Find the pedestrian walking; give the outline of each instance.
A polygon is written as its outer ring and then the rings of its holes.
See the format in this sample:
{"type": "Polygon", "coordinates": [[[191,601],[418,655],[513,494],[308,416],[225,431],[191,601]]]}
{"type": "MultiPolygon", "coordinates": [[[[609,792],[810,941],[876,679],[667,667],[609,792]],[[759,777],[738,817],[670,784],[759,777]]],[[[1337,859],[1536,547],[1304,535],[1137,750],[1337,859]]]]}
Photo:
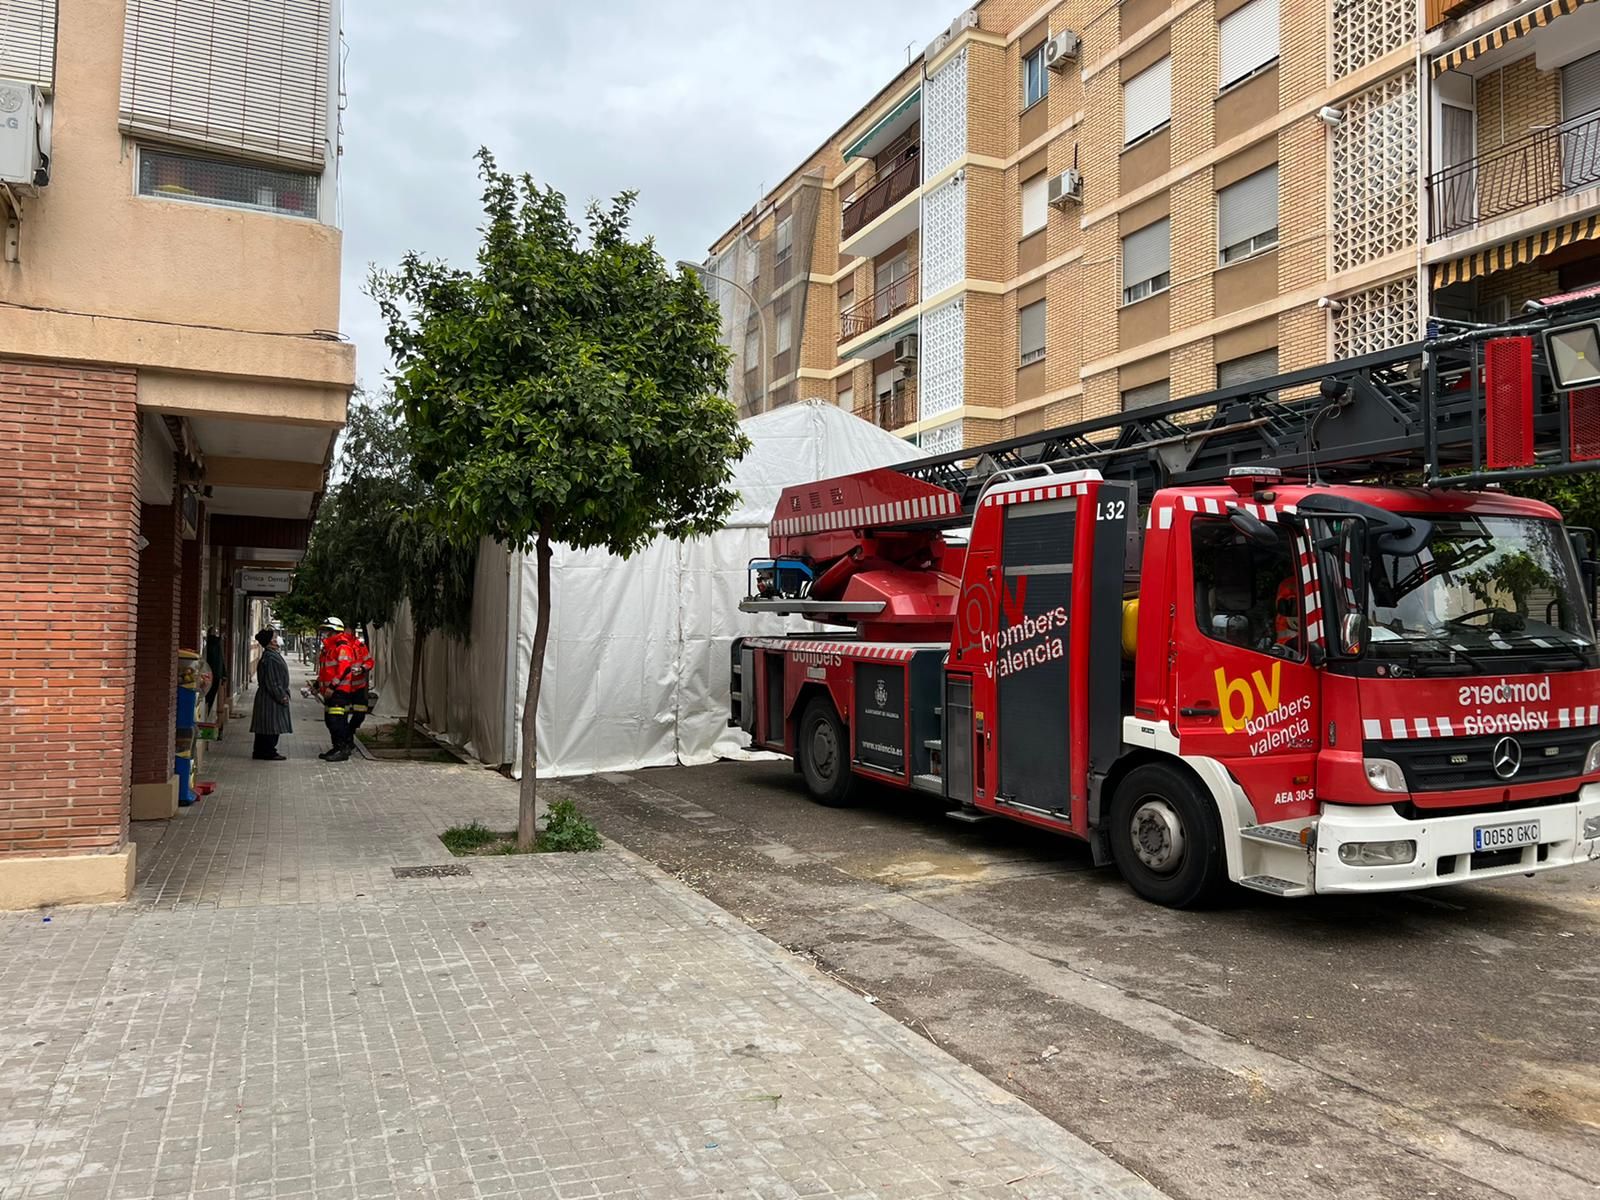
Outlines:
{"type": "Polygon", "coordinates": [[[281,653],[277,635],[272,629],[263,629],[255,637],[262,648],[256,671],[257,693],[254,700],[250,730],[255,735],[252,758],[259,760],[282,761],[287,758],[276,749],[279,736],[293,731],[290,707],[290,679],[288,667],[281,653]]]}
{"type": "Polygon", "coordinates": [[[212,680],[206,696],[207,716],[213,716],[219,691],[226,697],[227,677],[221,636],[215,626],[207,630],[204,648],[204,659],[211,670],[212,680]]]}

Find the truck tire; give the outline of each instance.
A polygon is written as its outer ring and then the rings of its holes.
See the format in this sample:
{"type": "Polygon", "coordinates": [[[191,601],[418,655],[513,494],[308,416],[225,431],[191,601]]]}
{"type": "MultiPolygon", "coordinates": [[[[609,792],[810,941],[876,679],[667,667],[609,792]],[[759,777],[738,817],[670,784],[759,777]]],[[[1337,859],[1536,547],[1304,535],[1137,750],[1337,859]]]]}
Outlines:
{"type": "Polygon", "coordinates": [[[1226,891],[1228,880],[1220,823],[1211,798],[1184,772],[1167,764],[1151,763],[1136,768],[1119,784],[1110,807],[1109,832],[1113,855],[1122,876],[1140,897],[1173,908],[1201,907],[1216,902],[1226,891]]]}
{"type": "Polygon", "coordinates": [[[829,806],[842,806],[849,803],[854,778],[851,772],[848,736],[831,702],[826,696],[813,696],[803,710],[798,729],[796,754],[809,794],[819,803],[829,806]]]}

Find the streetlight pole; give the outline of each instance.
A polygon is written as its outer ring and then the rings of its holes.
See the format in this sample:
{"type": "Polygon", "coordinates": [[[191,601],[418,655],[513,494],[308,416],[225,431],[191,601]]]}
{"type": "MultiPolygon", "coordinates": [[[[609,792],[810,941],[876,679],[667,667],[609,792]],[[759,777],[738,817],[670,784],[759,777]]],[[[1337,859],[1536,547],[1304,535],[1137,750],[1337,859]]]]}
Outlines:
{"type": "Polygon", "coordinates": [[[706,269],[702,265],[685,260],[678,260],[677,266],[691,271],[702,277],[717,280],[733,286],[750,301],[759,321],[761,368],[761,413],[767,412],[769,397],[769,367],[767,319],[757,298],[746,286],[729,277],[717,274],[706,269]]]}

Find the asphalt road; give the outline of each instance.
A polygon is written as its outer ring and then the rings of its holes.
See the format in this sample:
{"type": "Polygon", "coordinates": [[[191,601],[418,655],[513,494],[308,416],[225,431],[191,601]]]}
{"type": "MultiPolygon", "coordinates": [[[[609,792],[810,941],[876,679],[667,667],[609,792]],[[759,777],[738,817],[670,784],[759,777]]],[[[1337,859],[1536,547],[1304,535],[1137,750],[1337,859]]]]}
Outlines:
{"type": "Polygon", "coordinates": [[[603,775],[565,785],[605,834],[672,872],[744,920],[881,1004],[887,1011],[1170,1193],[1185,1200],[1246,1196],[1398,1200],[1413,1197],[1593,1197],[1600,1194],[1600,867],[1379,899],[1276,900],[1246,895],[1219,911],[1174,913],[1137,900],[1111,868],[1093,868],[1086,846],[998,820],[973,827],[950,821],[932,799],[870,788],[855,808],[834,811],[811,803],[785,761],[603,775]]]}

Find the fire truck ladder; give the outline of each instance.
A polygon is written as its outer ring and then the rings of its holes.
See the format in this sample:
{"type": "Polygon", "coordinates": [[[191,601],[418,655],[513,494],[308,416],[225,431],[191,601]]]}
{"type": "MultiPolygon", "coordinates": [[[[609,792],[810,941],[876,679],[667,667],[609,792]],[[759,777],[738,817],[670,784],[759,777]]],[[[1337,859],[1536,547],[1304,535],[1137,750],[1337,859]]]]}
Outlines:
{"type": "Polygon", "coordinates": [[[1600,296],[1587,294],[1532,304],[1522,320],[1510,325],[1455,330],[1388,351],[1298,370],[1161,404],[1107,415],[1038,433],[901,464],[897,472],[958,493],[963,515],[918,524],[949,524],[969,517],[984,489],[996,481],[1037,473],[1093,468],[1107,478],[1133,481],[1142,502],[1160,487],[1216,482],[1236,467],[1271,467],[1318,482],[1407,481],[1435,486],[1474,486],[1600,468],[1600,387],[1561,391],[1551,377],[1544,334],[1589,320],[1600,330],[1600,296]]]}

